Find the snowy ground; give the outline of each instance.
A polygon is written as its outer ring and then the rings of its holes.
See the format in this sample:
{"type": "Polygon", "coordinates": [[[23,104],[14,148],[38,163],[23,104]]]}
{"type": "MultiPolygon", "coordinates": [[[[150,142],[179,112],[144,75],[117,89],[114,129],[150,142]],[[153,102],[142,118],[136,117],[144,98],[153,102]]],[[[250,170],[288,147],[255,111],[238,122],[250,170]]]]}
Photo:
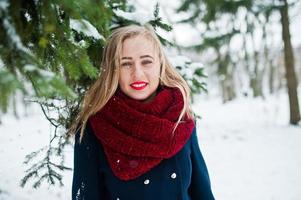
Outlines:
{"type": "Polygon", "coordinates": [[[199,121],[198,125],[200,146],[206,160],[211,178],[212,186],[217,200],[301,200],[301,158],[300,154],[301,150],[301,126],[297,127],[287,125],[288,118],[287,97],[283,95],[279,97],[271,97],[264,101],[261,99],[240,99],[223,106],[218,100],[201,101],[196,107],[198,113],[202,113],[203,119],[199,121]]]}
{"type": "MultiPolygon", "coordinates": [[[[198,120],[198,131],[200,147],[207,163],[211,179],[213,190],[217,200],[301,200],[301,127],[287,126],[288,117],[287,98],[285,94],[278,97],[270,97],[265,100],[259,99],[239,99],[225,105],[221,104],[219,99],[203,97],[193,106],[197,113],[201,115],[202,119],[198,120]]],[[[22,163],[26,154],[43,146],[49,142],[49,132],[51,128],[43,118],[39,110],[34,110],[29,117],[17,120],[10,116],[2,117],[2,125],[0,125],[0,178],[0,200],[30,200],[35,199],[54,200],[70,200],[72,172],[65,172],[64,182],[65,186],[61,188],[43,185],[37,190],[31,189],[30,184],[23,188],[18,186],[26,168],[22,163]]],[[[73,152],[71,147],[66,150],[67,156],[67,166],[72,167],[73,152]]]]}

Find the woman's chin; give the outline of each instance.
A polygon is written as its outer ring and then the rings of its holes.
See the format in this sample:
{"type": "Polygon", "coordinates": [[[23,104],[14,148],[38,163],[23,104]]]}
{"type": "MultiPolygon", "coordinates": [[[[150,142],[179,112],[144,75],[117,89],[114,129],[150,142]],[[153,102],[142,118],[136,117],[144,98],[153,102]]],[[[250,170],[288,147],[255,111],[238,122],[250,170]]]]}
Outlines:
{"type": "Polygon", "coordinates": [[[143,102],[148,102],[152,100],[155,95],[155,91],[154,93],[149,93],[133,94],[128,94],[129,97],[136,100],[143,102]]]}

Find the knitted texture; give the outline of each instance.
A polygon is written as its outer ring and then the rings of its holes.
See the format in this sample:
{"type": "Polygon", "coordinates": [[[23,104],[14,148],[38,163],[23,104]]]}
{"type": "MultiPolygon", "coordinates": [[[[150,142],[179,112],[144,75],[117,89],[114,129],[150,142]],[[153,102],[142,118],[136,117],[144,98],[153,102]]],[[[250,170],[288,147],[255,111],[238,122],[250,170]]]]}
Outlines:
{"type": "Polygon", "coordinates": [[[160,163],[163,159],[167,159],[175,155],[185,144],[189,138],[194,127],[194,122],[186,115],[180,122],[173,133],[173,130],[184,104],[182,94],[178,88],[162,87],[151,102],[145,103],[131,98],[125,95],[119,88],[102,109],[94,115],[89,118],[89,122],[96,136],[100,141],[102,145],[110,167],[115,175],[122,180],[131,180],[147,172],[160,163]]]}

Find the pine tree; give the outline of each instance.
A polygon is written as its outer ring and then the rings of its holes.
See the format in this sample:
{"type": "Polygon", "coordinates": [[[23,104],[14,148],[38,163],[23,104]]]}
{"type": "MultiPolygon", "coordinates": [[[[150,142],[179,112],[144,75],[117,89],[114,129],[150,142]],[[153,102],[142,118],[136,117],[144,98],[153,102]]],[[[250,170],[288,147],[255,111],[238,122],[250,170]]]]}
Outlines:
{"type": "Polygon", "coordinates": [[[49,145],[28,155],[23,163],[27,164],[39,154],[46,155],[42,159],[30,166],[21,182],[22,187],[29,179],[37,177],[33,187],[37,187],[45,180],[54,185],[57,180],[62,186],[62,177],[58,171],[71,169],[64,164],[63,148],[70,143],[63,130],[69,127],[71,121],[78,111],[83,94],[86,89],[97,76],[101,50],[106,38],[110,32],[109,28],[113,17],[113,6],[124,6],[123,1],[71,1],[67,0],[59,1],[22,1],[13,0],[9,1],[2,1],[0,5],[0,39],[0,52],[2,65],[0,69],[1,95],[0,104],[2,112],[6,112],[12,99],[16,99],[21,94],[26,101],[35,102],[39,104],[45,116],[55,128],[49,145]],[[50,160],[55,156],[61,156],[61,163],[56,163],[50,160]],[[44,168],[47,172],[41,172],[44,168]],[[51,117],[54,113],[56,117],[51,117]]]}

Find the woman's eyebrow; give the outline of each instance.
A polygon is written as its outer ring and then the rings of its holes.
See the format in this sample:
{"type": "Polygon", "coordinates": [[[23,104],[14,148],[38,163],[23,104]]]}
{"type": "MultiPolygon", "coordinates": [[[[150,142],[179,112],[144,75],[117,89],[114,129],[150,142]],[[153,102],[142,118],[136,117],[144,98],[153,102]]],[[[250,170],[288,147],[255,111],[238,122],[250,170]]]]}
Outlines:
{"type": "Polygon", "coordinates": [[[132,60],[132,57],[122,57],[121,60],[128,59],[128,60],[132,60]]]}
{"type": "Polygon", "coordinates": [[[140,56],[140,58],[145,58],[150,57],[148,58],[154,59],[152,56],[148,55],[142,55],[144,56],[140,56]]]}
{"type": "MultiPolygon", "coordinates": [[[[142,58],[149,58],[154,59],[152,56],[148,55],[143,55],[139,57],[142,58]]],[[[122,57],[121,60],[131,60],[134,58],[130,57],[122,57]]]]}

